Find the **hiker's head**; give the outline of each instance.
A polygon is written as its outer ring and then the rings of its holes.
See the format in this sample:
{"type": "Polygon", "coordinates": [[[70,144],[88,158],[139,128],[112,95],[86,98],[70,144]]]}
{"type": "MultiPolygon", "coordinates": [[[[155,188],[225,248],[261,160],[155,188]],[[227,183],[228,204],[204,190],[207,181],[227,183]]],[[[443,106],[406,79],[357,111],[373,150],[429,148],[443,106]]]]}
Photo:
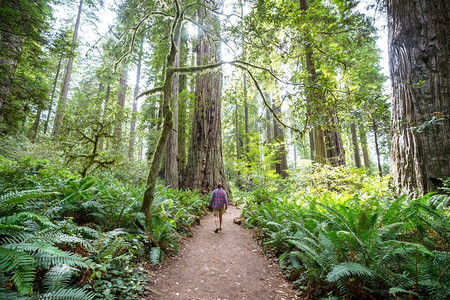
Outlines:
{"type": "Polygon", "coordinates": [[[218,183],[217,186],[217,188],[222,188],[222,184],[220,183],[218,183]]]}

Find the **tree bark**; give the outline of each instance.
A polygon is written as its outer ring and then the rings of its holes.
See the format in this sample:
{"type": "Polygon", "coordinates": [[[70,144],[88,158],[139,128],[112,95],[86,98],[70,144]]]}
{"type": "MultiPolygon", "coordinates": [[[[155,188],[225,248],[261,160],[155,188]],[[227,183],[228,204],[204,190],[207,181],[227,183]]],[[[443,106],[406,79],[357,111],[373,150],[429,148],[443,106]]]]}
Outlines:
{"type": "Polygon", "coordinates": [[[57,108],[55,118],[53,129],[53,136],[57,136],[62,126],[65,112],[68,93],[73,64],[74,56],[76,45],[82,10],[83,0],[80,0],[79,5],[74,31],[73,37],[67,65],[66,67],[66,71],[60,97],[57,108]]]}
{"type": "MultiPolygon", "coordinates": [[[[287,159],[285,145],[284,132],[278,123],[274,118],[273,122],[274,140],[278,143],[276,151],[276,155],[275,159],[276,159],[275,167],[276,173],[280,175],[283,178],[287,178],[287,159]]],[[[279,104],[280,101],[273,104],[273,110],[276,115],[281,119],[281,108],[279,104]]]]}
{"type": "MultiPolygon", "coordinates": [[[[104,106],[102,117],[102,122],[107,122],[108,114],[108,104],[110,96],[112,71],[110,71],[108,78],[106,93],[105,97],[104,106]]],[[[98,149],[100,150],[98,151],[103,151],[104,139],[104,137],[100,137],[98,149]]]]}
{"type": "Polygon", "coordinates": [[[359,150],[359,145],[357,135],[356,126],[354,122],[352,122],[350,127],[351,129],[351,133],[353,148],[354,155],[354,159],[355,167],[357,168],[361,168],[361,158],[359,150]]]}
{"type": "MultiPolygon", "coordinates": [[[[322,128],[320,125],[316,125],[311,129],[309,134],[311,157],[312,160],[318,163],[324,164],[327,162],[326,157],[326,146],[324,138],[324,133],[322,128]]],[[[305,46],[305,55],[306,69],[309,75],[308,84],[314,84],[317,79],[316,70],[313,61],[313,50],[309,38],[306,39],[305,46]]],[[[311,108],[315,106],[322,105],[323,100],[319,94],[315,91],[309,90],[307,94],[307,100],[308,104],[307,111],[307,115],[310,123],[312,123],[311,119],[313,116],[312,110],[311,108]]],[[[308,10],[308,6],[306,0],[299,0],[299,6],[302,11],[305,12],[308,10]]]]}
{"type": "Polygon", "coordinates": [[[117,105],[119,106],[119,110],[116,117],[116,123],[115,133],[117,137],[121,138],[122,136],[122,129],[124,114],[125,102],[126,98],[127,82],[127,77],[128,71],[127,66],[123,68],[121,76],[119,80],[119,88],[117,98],[117,105]]]}
{"type": "MultiPolygon", "coordinates": [[[[214,190],[217,184],[221,182],[227,192],[230,192],[223,164],[222,147],[221,108],[222,78],[221,70],[217,70],[200,75],[196,78],[194,118],[191,140],[185,177],[182,184],[184,188],[198,189],[205,193],[214,190]]],[[[208,40],[202,31],[200,31],[200,41],[197,50],[197,65],[203,65],[215,62],[220,61],[220,54],[219,52],[220,42],[208,40]]],[[[202,7],[198,11],[198,22],[207,30],[215,27],[217,30],[219,22],[218,17],[202,7]]],[[[204,5],[214,5],[213,1],[206,3],[204,5]]]]}
{"type": "Polygon", "coordinates": [[[133,157],[135,144],[135,127],[137,116],[137,98],[136,98],[139,92],[140,79],[141,75],[142,53],[143,42],[141,42],[137,67],[137,69],[135,87],[133,96],[133,100],[132,115],[130,126],[130,137],[129,144],[128,157],[131,158],[133,157]]]}
{"type": "Polygon", "coordinates": [[[62,62],[63,58],[63,55],[61,55],[59,59],[59,60],[55,76],[53,84],[52,93],[51,92],[50,103],[48,109],[47,117],[45,122],[44,125],[44,129],[43,134],[45,135],[47,132],[50,118],[52,110],[54,98],[55,93],[58,80],[62,62]]]}
{"type": "Polygon", "coordinates": [[[399,191],[408,193],[417,191],[421,194],[433,191],[436,187],[433,183],[450,176],[450,40],[450,2],[445,0],[412,0],[408,1],[394,0],[388,0],[387,4],[389,44],[390,70],[393,94],[392,101],[392,132],[391,171],[394,183],[399,191]],[[433,122],[433,118],[442,120],[433,122]]]}
{"type": "Polygon", "coordinates": [[[377,128],[375,121],[373,121],[373,129],[374,135],[375,147],[377,159],[377,164],[380,178],[381,176],[382,178],[382,168],[380,158],[380,154],[378,141],[377,128]]]}
{"type": "Polygon", "coordinates": [[[369,152],[368,148],[366,132],[363,126],[361,124],[361,126],[359,129],[359,133],[361,145],[361,149],[362,149],[364,165],[369,171],[370,172],[371,167],[370,165],[369,152]]]}
{"type": "MultiPolygon", "coordinates": [[[[164,175],[165,181],[165,185],[175,189],[179,187],[178,147],[178,109],[179,87],[179,77],[178,73],[173,75],[171,90],[172,97],[171,102],[171,106],[173,113],[173,127],[169,134],[166,150],[165,165],[164,175]]],[[[175,67],[180,67],[180,53],[181,52],[177,51],[175,61],[175,67]]],[[[180,37],[175,37],[177,44],[177,49],[180,49],[180,37]]]]}
{"type": "Polygon", "coordinates": [[[170,102],[172,97],[172,81],[174,72],[170,69],[174,67],[178,50],[176,45],[180,43],[175,38],[180,36],[181,27],[181,23],[183,19],[183,15],[181,14],[178,1],[174,1],[176,10],[176,14],[172,24],[170,53],[167,54],[164,75],[164,80],[162,92],[163,98],[163,121],[161,133],[150,163],[150,167],[145,190],[141,207],[141,212],[143,212],[146,217],[147,225],[151,227],[151,218],[150,211],[154,200],[156,184],[156,181],[167,142],[170,131],[172,130],[174,125],[173,120],[173,114],[170,106],[170,102]]]}

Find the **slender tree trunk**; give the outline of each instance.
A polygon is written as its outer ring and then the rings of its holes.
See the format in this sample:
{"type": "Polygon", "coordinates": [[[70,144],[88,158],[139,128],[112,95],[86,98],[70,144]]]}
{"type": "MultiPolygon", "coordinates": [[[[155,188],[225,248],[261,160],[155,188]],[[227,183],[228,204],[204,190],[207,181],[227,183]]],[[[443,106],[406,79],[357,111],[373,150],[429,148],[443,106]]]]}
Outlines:
{"type": "Polygon", "coordinates": [[[72,71],[74,56],[76,45],[82,10],[83,0],[80,0],[79,5],[77,17],[70,51],[67,65],[62,89],[56,112],[54,124],[53,129],[53,136],[58,135],[63,123],[63,122],[68,94],[71,75],[72,71]]]}
{"type": "MultiPolygon", "coordinates": [[[[186,170],[186,175],[182,184],[184,188],[198,189],[205,193],[209,192],[215,189],[216,185],[220,182],[229,193],[229,188],[223,164],[222,149],[221,109],[222,75],[220,70],[203,74],[198,76],[196,80],[194,117],[194,121],[192,129],[192,136],[186,170]]],[[[201,30],[200,35],[200,41],[197,50],[197,65],[202,65],[214,62],[220,61],[219,46],[221,42],[208,40],[201,30]]],[[[203,8],[199,8],[198,13],[198,22],[208,30],[210,28],[218,28],[218,17],[203,8]]],[[[213,1],[205,5],[214,5],[213,1]]]]}
{"type": "Polygon", "coordinates": [[[380,178],[381,177],[383,176],[382,172],[382,168],[380,160],[380,154],[378,140],[377,131],[377,127],[375,121],[373,121],[373,128],[375,144],[376,153],[377,159],[377,164],[380,178]]]}
{"type": "MultiPolygon", "coordinates": [[[[275,119],[273,117],[274,140],[278,143],[276,151],[276,160],[275,167],[276,173],[280,175],[283,178],[287,178],[287,161],[285,145],[284,131],[283,130],[275,119]]],[[[281,119],[281,108],[279,104],[280,101],[278,101],[272,104],[274,113],[281,119]]]]}
{"type": "Polygon", "coordinates": [[[357,135],[356,126],[354,122],[352,122],[351,125],[351,133],[353,148],[354,156],[354,160],[356,168],[361,168],[361,159],[359,149],[359,145],[357,135]]]}
{"type": "MultiPolygon", "coordinates": [[[[108,104],[110,96],[111,84],[111,80],[112,72],[110,71],[108,78],[108,80],[105,98],[104,102],[104,106],[102,116],[102,121],[104,125],[108,120],[107,121],[108,115],[108,104]]],[[[101,137],[99,141],[99,145],[98,147],[99,151],[103,151],[104,139],[104,137],[101,137]]]]}
{"type": "Polygon", "coordinates": [[[47,117],[45,122],[44,125],[44,129],[43,134],[45,135],[47,132],[50,118],[52,110],[56,88],[58,80],[62,62],[63,58],[63,55],[61,55],[59,59],[58,65],[57,67],[56,74],[54,79],[52,91],[50,99],[50,103],[48,109],[47,117]]]}
{"type": "Polygon", "coordinates": [[[370,165],[369,152],[368,148],[366,132],[363,126],[362,125],[359,129],[359,133],[361,145],[361,147],[363,155],[364,166],[370,171],[371,166],[370,165]]]}
{"type": "Polygon", "coordinates": [[[137,115],[137,100],[136,98],[139,92],[139,87],[141,74],[142,52],[143,43],[141,42],[139,55],[137,67],[137,70],[135,86],[133,97],[132,118],[131,117],[130,130],[130,138],[129,143],[128,158],[132,158],[134,153],[135,137],[135,127],[137,115]]]}
{"type": "Polygon", "coordinates": [[[39,108],[36,114],[35,123],[34,121],[33,127],[33,131],[32,142],[33,144],[36,140],[38,134],[40,121],[41,117],[42,110],[43,109],[39,108]]]}
{"type": "Polygon", "coordinates": [[[122,136],[122,130],[124,114],[125,102],[126,98],[127,82],[127,77],[128,71],[127,67],[124,67],[123,71],[122,69],[122,74],[119,81],[119,88],[117,98],[117,105],[119,106],[119,110],[117,114],[115,133],[117,137],[121,138],[122,136]]]}
{"type": "MultiPolygon", "coordinates": [[[[266,135],[267,143],[270,144],[273,142],[273,138],[274,134],[273,125],[272,114],[268,108],[265,108],[266,116],[266,135]]],[[[270,93],[265,93],[265,97],[268,105],[271,106],[272,106],[272,97],[270,93]]]]}
{"type": "Polygon", "coordinates": [[[450,37],[450,2],[445,0],[412,0],[408,1],[394,0],[387,0],[390,70],[393,91],[392,104],[392,127],[391,170],[393,181],[399,191],[409,193],[417,191],[422,194],[432,191],[437,187],[434,183],[450,175],[450,37]]]}
{"type": "Polygon", "coordinates": [[[327,159],[330,164],[334,166],[338,166],[345,165],[345,151],[344,149],[341,135],[339,131],[339,121],[337,117],[336,113],[333,109],[329,109],[331,116],[328,117],[329,129],[326,130],[326,137],[325,135],[326,143],[327,159]]]}
{"type": "MultiPolygon", "coordinates": [[[[178,147],[178,109],[179,87],[179,77],[178,73],[173,75],[172,90],[171,108],[173,111],[173,130],[169,134],[167,142],[166,154],[165,161],[165,170],[164,175],[165,181],[165,185],[175,189],[179,187],[178,147]]],[[[180,66],[180,52],[178,51],[176,55],[175,62],[176,67],[180,66]]],[[[174,37],[177,41],[177,48],[180,49],[180,37],[174,37]]]]}
{"type": "Polygon", "coordinates": [[[171,35],[171,44],[170,51],[166,58],[166,67],[164,73],[164,80],[162,93],[163,97],[163,121],[161,133],[155,150],[151,160],[149,173],[147,179],[147,185],[145,190],[141,207],[141,211],[146,216],[147,224],[150,228],[151,224],[151,217],[150,212],[154,199],[155,193],[156,181],[169,135],[174,126],[172,110],[170,108],[170,104],[172,97],[173,72],[170,68],[174,67],[178,50],[176,45],[180,44],[176,38],[179,39],[181,30],[181,24],[183,17],[179,9],[178,2],[175,2],[175,6],[177,10],[173,23],[171,35]]]}

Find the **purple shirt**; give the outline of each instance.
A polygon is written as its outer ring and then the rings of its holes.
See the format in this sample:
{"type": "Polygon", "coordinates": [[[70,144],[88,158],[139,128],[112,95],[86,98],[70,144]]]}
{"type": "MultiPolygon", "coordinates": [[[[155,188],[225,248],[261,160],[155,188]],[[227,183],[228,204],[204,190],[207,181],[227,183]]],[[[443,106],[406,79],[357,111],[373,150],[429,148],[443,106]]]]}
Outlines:
{"type": "Polygon", "coordinates": [[[228,204],[227,196],[226,192],[222,189],[220,188],[216,188],[212,193],[211,197],[210,206],[214,209],[227,208],[228,204]]]}

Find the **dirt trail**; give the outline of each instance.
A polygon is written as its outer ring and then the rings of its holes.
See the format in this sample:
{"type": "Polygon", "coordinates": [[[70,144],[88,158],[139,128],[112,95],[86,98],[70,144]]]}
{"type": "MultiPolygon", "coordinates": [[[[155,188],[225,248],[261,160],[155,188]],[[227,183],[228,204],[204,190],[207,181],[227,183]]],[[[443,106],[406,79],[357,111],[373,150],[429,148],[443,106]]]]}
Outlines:
{"type": "Polygon", "coordinates": [[[186,240],[181,246],[180,254],[169,261],[160,269],[155,272],[155,280],[151,287],[152,291],[150,299],[166,300],[177,299],[201,300],[270,299],[284,300],[293,299],[298,299],[290,284],[284,279],[277,264],[264,257],[260,249],[249,231],[241,226],[233,223],[233,218],[240,216],[240,209],[230,206],[223,217],[222,232],[214,233],[215,226],[213,217],[211,213],[205,216],[201,221],[201,225],[193,228],[193,237],[186,240]]]}

